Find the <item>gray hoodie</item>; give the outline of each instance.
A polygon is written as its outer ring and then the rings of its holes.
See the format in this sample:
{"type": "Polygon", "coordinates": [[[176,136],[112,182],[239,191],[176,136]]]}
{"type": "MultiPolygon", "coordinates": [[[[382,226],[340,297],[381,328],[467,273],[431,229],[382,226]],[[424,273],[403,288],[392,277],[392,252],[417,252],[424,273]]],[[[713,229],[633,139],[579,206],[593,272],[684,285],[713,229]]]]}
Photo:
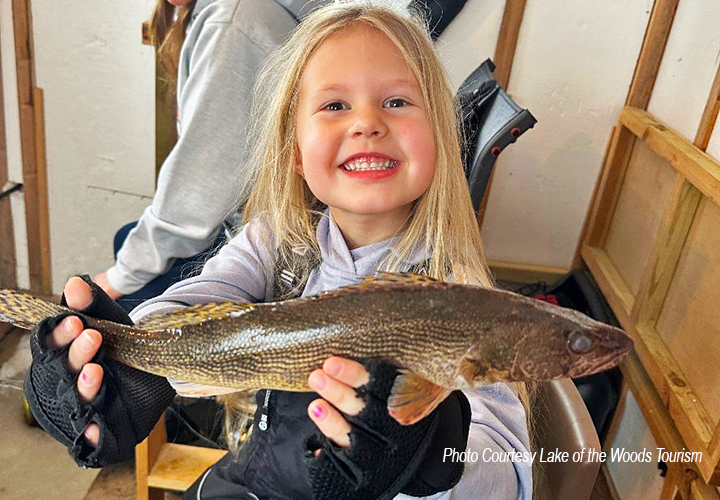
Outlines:
{"type": "Polygon", "coordinates": [[[252,88],[260,66],[269,54],[286,40],[297,24],[297,19],[327,0],[197,0],[180,56],[177,92],[178,126],[179,139],[161,169],[154,198],[128,236],[117,256],[117,261],[108,271],[108,281],[118,291],[126,295],[139,290],[153,279],[169,270],[176,258],[191,257],[207,249],[217,234],[223,220],[232,216],[236,204],[247,196],[253,179],[240,169],[246,157],[246,133],[251,105],[252,88]]]}

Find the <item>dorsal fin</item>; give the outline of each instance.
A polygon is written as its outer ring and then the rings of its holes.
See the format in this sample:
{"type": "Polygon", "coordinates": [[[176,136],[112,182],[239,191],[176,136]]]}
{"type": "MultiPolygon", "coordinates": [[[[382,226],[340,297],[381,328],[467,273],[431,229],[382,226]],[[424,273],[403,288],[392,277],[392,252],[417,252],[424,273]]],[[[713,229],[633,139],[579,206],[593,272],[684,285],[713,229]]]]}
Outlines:
{"type": "Polygon", "coordinates": [[[141,321],[137,326],[143,330],[154,331],[180,327],[202,323],[206,321],[231,317],[243,314],[255,309],[257,304],[251,304],[226,302],[227,303],[211,303],[196,305],[166,314],[154,316],[145,321],[141,321]]]}
{"type": "Polygon", "coordinates": [[[449,284],[423,275],[407,273],[391,273],[383,272],[375,276],[367,277],[358,283],[323,292],[320,296],[335,296],[349,294],[378,291],[391,288],[415,288],[425,286],[445,286],[449,284]]]}
{"type": "Polygon", "coordinates": [[[381,272],[376,276],[367,277],[363,282],[376,282],[400,284],[407,284],[438,283],[441,281],[425,275],[410,273],[399,273],[381,272]]]}
{"type": "Polygon", "coordinates": [[[382,272],[375,276],[367,277],[358,283],[341,287],[337,289],[325,291],[320,296],[334,296],[339,295],[378,291],[391,288],[415,288],[425,286],[441,287],[450,286],[450,284],[422,275],[407,273],[394,273],[382,272]]]}

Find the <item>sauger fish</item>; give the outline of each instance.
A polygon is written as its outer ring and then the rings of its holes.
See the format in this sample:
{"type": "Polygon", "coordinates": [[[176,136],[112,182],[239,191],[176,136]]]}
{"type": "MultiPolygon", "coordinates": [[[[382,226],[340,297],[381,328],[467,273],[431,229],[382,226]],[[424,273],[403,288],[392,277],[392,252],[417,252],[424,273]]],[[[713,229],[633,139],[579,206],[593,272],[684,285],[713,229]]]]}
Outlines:
{"type": "MultiPolygon", "coordinates": [[[[633,344],[623,330],[595,321],[580,313],[506,291],[438,281],[415,275],[383,274],[356,284],[314,296],[279,302],[256,304],[226,303],[195,306],[150,318],[132,327],[75,314],[84,318],[88,326],[102,332],[104,346],[113,359],[141,370],[179,380],[242,390],[260,388],[309,392],[307,376],[333,354],[354,359],[377,358],[401,368],[387,405],[395,418],[403,424],[412,424],[427,415],[453,390],[472,388],[498,381],[543,381],[567,377],[580,377],[611,368],[621,361],[633,344]]],[[[68,310],[63,307],[17,291],[5,290],[0,291],[0,320],[28,330],[45,317],[68,310]]]]}

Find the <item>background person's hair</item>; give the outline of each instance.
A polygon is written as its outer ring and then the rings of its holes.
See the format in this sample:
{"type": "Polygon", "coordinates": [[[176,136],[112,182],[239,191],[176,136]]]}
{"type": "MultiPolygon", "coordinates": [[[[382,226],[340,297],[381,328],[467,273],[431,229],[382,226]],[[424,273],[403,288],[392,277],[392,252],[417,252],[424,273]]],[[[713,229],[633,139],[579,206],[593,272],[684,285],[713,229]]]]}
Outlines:
{"type": "Polygon", "coordinates": [[[162,77],[168,84],[171,92],[175,94],[177,82],[179,59],[187,28],[191,18],[191,14],[195,4],[195,0],[183,6],[175,6],[164,0],[157,0],[149,25],[149,34],[156,49],[158,66],[162,73],[162,77]]]}

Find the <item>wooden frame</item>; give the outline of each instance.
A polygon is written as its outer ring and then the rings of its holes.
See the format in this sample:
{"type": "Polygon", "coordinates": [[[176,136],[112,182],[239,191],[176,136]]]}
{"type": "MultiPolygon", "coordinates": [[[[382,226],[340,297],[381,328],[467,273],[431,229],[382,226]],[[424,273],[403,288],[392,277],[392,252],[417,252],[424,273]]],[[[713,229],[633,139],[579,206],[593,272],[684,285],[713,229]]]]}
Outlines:
{"type": "Polygon", "coordinates": [[[45,160],[44,120],[43,97],[42,90],[35,86],[30,0],[12,0],[12,5],[17,76],[18,99],[20,119],[20,125],[28,252],[28,260],[30,276],[30,290],[48,296],[52,294],[52,286],[47,179],[45,160]]]}
{"type": "Polygon", "coordinates": [[[163,416],[148,437],[136,447],[136,500],[162,500],[164,496],[164,490],[177,491],[185,491],[199,478],[202,473],[225,455],[228,451],[201,447],[176,444],[166,442],[165,417],[163,416]]]}
{"type": "MultiPolygon", "coordinates": [[[[581,254],[622,325],[634,338],[636,351],[666,409],[689,449],[703,453],[703,460],[695,464],[700,475],[706,481],[718,482],[720,478],[720,425],[716,426],[690,385],[672,354],[663,342],[656,328],[661,310],[698,206],[703,197],[720,205],[720,164],[643,110],[626,106],[622,112],[599,187],[599,195],[593,208],[589,230],[582,247],[581,254]],[[675,169],[677,176],[644,272],[638,292],[634,294],[623,280],[616,266],[604,248],[632,151],[636,141],[640,141],[675,169]]],[[[633,392],[643,391],[642,386],[632,385],[633,392]]],[[[706,137],[707,131],[699,131],[699,137],[706,137]]],[[[659,443],[667,444],[661,437],[655,436],[659,443]]]]}
{"type": "MultiPolygon", "coordinates": [[[[0,199],[0,288],[17,288],[15,244],[10,197],[0,199]]],[[[8,173],[7,150],[4,105],[4,94],[2,77],[0,80],[0,191],[4,190],[9,180],[8,173]]],[[[0,75],[2,75],[2,61],[0,56],[0,75]]],[[[3,333],[3,326],[0,324],[0,338],[3,333]]]]}

